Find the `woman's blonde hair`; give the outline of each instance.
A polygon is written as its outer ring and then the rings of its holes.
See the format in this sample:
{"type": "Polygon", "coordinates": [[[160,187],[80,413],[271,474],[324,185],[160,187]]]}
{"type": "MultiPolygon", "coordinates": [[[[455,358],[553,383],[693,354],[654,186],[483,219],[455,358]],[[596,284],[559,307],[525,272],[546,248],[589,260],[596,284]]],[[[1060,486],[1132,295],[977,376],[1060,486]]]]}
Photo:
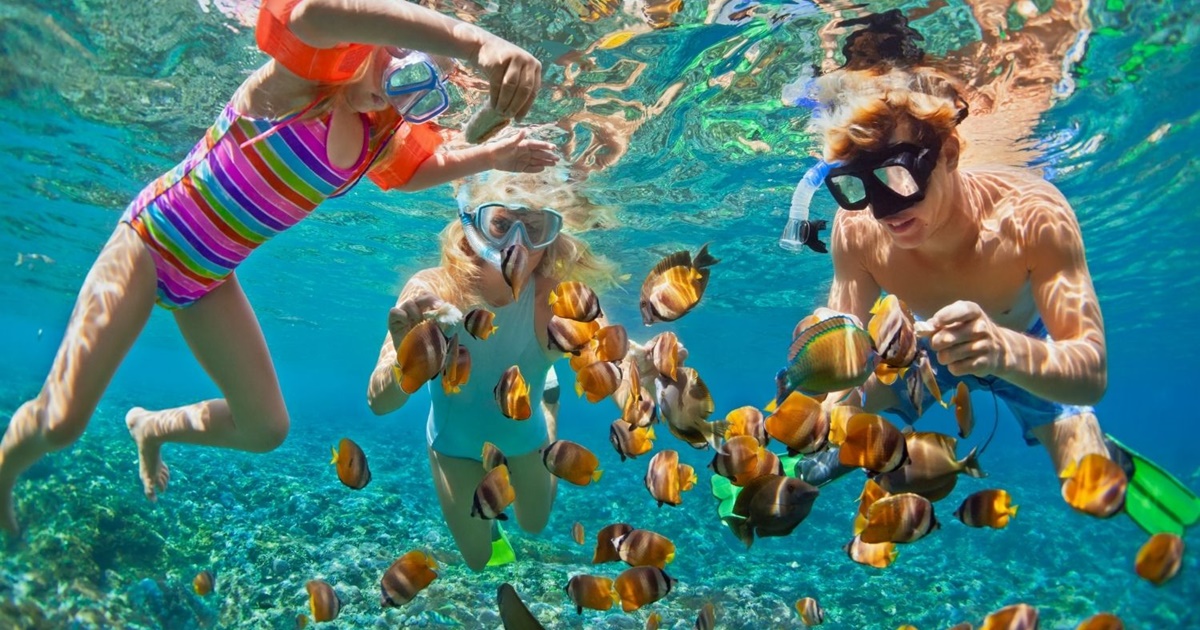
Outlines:
{"type": "Polygon", "coordinates": [[[817,79],[820,107],[809,127],[823,139],[825,161],[844,160],[859,152],[879,150],[886,147],[898,127],[906,125],[911,129],[913,143],[927,147],[934,146],[957,134],[956,127],[967,115],[967,104],[960,94],[960,86],[952,79],[934,68],[922,66],[904,68],[880,66],[866,69],[839,69],[817,79]]]}
{"type": "MultiPolygon", "coordinates": [[[[494,171],[470,178],[459,184],[458,199],[470,207],[490,201],[516,203],[535,208],[552,208],[564,216],[563,230],[545,252],[533,275],[547,277],[560,281],[573,280],[584,282],[597,291],[616,286],[616,265],[605,257],[595,254],[586,243],[573,234],[593,229],[603,229],[616,226],[612,208],[592,203],[565,174],[565,169],[547,169],[541,173],[515,173],[494,171]]],[[[423,278],[433,293],[462,310],[480,302],[474,286],[484,262],[476,255],[467,241],[461,222],[456,217],[440,233],[441,261],[438,273],[423,278]]]]}

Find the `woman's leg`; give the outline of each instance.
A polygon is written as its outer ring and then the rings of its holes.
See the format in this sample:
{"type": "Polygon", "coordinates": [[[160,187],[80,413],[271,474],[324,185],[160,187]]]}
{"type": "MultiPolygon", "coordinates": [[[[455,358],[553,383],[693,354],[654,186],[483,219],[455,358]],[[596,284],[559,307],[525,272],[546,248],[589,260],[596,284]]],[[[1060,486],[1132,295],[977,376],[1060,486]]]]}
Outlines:
{"type": "Polygon", "coordinates": [[[538,450],[524,455],[508,458],[512,485],[517,498],[514,505],[518,524],[524,530],[531,533],[539,533],[546,527],[555,498],[557,479],[546,469],[538,450]]]}
{"type": "Polygon", "coordinates": [[[88,273],[81,289],[53,364],[38,396],[22,405],[13,415],[0,446],[0,528],[15,534],[18,528],[12,503],[12,490],[18,475],[49,451],[63,449],[77,440],[84,430],[112,376],[145,325],[155,301],[156,279],[153,259],[134,231],[125,224],[119,224],[88,273]]]}
{"type": "Polygon", "coordinates": [[[470,515],[475,491],[485,474],[480,461],[443,455],[429,448],[430,467],[445,521],[467,565],[476,572],[485,568],[491,556],[491,521],[470,515]]]}
{"type": "Polygon", "coordinates": [[[168,442],[216,446],[254,452],[267,452],[279,446],[288,434],[289,419],[269,352],[260,327],[235,275],[231,275],[224,283],[190,306],[175,313],[177,323],[194,355],[225,397],[158,412],[135,407],[126,416],[127,427],[138,445],[140,474],[147,498],[154,501],[157,491],[165,490],[170,474],[160,457],[161,446],[168,442]]]}

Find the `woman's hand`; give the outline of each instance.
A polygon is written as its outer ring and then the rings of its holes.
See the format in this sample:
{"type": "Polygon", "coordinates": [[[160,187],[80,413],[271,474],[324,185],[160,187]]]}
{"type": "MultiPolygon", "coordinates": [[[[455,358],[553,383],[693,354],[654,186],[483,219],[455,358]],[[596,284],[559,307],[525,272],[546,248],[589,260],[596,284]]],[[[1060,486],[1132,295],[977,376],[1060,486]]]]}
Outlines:
{"type": "Polygon", "coordinates": [[[954,376],[969,374],[981,377],[993,375],[1005,369],[1007,353],[1007,346],[1004,336],[1004,329],[994,323],[977,303],[966,301],[957,301],[941,309],[928,320],[934,331],[930,339],[930,346],[937,354],[938,361],[945,365],[954,376]]]}
{"type": "Polygon", "coordinates": [[[391,309],[389,312],[388,325],[394,347],[398,350],[404,336],[426,318],[426,313],[439,309],[444,303],[441,299],[429,292],[421,290],[391,309]]]}
{"type": "Polygon", "coordinates": [[[478,50],[475,63],[488,78],[490,85],[490,106],[505,117],[519,119],[523,118],[532,106],[541,83],[542,66],[540,62],[525,50],[499,37],[490,34],[478,50]]]}
{"type": "Polygon", "coordinates": [[[558,162],[558,156],[555,145],[547,142],[526,138],[526,132],[522,130],[510,136],[491,143],[491,157],[493,168],[502,171],[535,173],[541,172],[547,167],[552,166],[558,162]]]}

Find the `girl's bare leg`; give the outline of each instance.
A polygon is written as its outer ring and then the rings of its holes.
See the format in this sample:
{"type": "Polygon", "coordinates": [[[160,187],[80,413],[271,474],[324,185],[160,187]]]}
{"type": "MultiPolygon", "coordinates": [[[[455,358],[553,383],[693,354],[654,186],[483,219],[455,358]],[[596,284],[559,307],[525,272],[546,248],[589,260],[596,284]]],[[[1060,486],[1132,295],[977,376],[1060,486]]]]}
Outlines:
{"type": "Polygon", "coordinates": [[[138,446],[140,474],[147,499],[155,500],[157,491],[164,490],[169,479],[169,470],[161,461],[160,450],[163,443],[172,442],[216,446],[254,452],[267,452],[279,446],[288,434],[289,418],[262,331],[235,275],[231,275],[226,281],[194,304],[175,313],[176,321],[194,355],[225,397],[158,412],[135,407],[126,416],[127,427],[138,446]]]}
{"type": "Polygon", "coordinates": [[[90,270],[80,291],[63,340],[39,395],[21,406],[13,415],[0,446],[0,527],[14,535],[18,530],[13,505],[12,490],[18,475],[50,451],[62,449],[76,441],[84,430],[112,376],[145,325],[155,301],[156,279],[153,259],[132,228],[119,224],[90,270]]]}
{"type": "Polygon", "coordinates": [[[512,484],[517,498],[514,509],[519,526],[524,530],[531,533],[539,533],[546,527],[556,495],[556,487],[557,479],[546,469],[538,450],[524,455],[508,458],[512,484]]]}
{"type": "Polygon", "coordinates": [[[474,493],[485,474],[483,467],[477,460],[442,455],[430,448],[429,455],[431,470],[445,521],[466,563],[474,571],[484,570],[491,556],[491,521],[471,515],[474,493]]]}

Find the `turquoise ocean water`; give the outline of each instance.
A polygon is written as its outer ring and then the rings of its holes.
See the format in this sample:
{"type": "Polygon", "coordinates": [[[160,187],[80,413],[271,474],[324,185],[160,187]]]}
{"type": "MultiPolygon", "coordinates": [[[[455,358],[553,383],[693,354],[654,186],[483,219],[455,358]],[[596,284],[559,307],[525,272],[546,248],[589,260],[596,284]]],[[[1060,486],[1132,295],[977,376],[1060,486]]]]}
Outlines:
{"type": "MultiPolygon", "coordinates": [[[[1040,608],[1043,628],[1072,628],[1093,612],[1116,611],[1130,628],[1200,628],[1197,554],[1187,553],[1180,576],[1156,589],[1131,571],[1143,534],[1124,516],[1097,522],[1064,505],[1045,453],[1025,446],[1006,411],[983,463],[987,480],[965,479],[938,508],[944,526],[883,571],[853,564],[842,552],[861,485],[857,477],[823,488],[814,513],[789,537],[760,540],[748,551],[717,521],[704,467],[710,458],[664,435],[656,447],[676,448],[701,476],[681,507],[656,509],[641,484],[646,458],[621,463],[606,441],[614,407],[576,399],[566,364],[559,437],[584,443],[599,455],[606,476],[594,487],[561,486],[550,525],[540,536],[510,531],[519,562],[476,574],[465,568],[441,519],[423,445],[427,402],[422,394],[394,415],[374,417],[363,396],[399,285],[412,273],[437,261],[432,235],[453,215],[448,186],[410,195],[385,195],[366,183],[261,249],[238,272],[271,347],[294,426],[284,446],[264,456],[169,445],[172,485],[154,506],[141,497],[135,449],[121,421],[129,406],[167,407],[217,395],[165,312],[158,311],[118,373],[80,442],[37,463],[17,486],[18,515],[27,533],[0,551],[0,628],[293,628],[306,607],[305,580],[327,579],[347,603],[335,627],[500,627],[493,600],[498,584],[511,581],[548,628],[641,628],[649,611],[662,612],[665,627],[689,628],[703,603],[715,604],[719,628],[797,628],[796,598],[817,597],[832,628],[943,628],[1022,600],[1040,608]],[[622,519],[673,538],[680,552],[668,571],[680,583],[667,599],[635,613],[575,613],[562,589],[570,575],[589,571],[594,531],[622,519]],[[392,559],[413,548],[429,549],[445,565],[438,580],[401,610],[380,611],[377,581],[392,559]],[[1006,487],[1022,510],[1005,530],[968,530],[949,515],[964,496],[985,487],[1006,487]],[[360,493],[341,486],[328,463],[329,446],[348,435],[365,448],[375,479],[360,493]],[[218,575],[215,594],[194,595],[191,578],[205,568],[218,575]],[[569,530],[582,521],[589,543],[576,546],[569,530]]],[[[543,59],[547,88],[529,120],[562,125],[567,157],[588,175],[588,195],[616,209],[619,225],[584,237],[633,276],[601,301],[639,339],[668,328],[677,332],[713,392],[718,413],[769,399],[794,323],[824,299],[832,273],[828,256],[786,253],[775,245],[795,181],[812,162],[806,111],[782,105],[780,92],[823,56],[819,33],[852,5],[764,2],[744,21],[716,19],[751,4],[684,1],[674,27],[650,31],[636,1],[594,22],[581,22],[571,2],[482,3],[465,0],[434,5],[509,37],[543,59]],[[681,321],[643,333],[635,309],[641,278],[659,257],[706,242],[721,259],[701,306],[681,321]],[[595,46],[606,34],[635,29],[635,38],[611,49],[595,46]]],[[[261,55],[252,46],[253,1],[167,0],[155,3],[2,0],[0,18],[0,424],[39,389],[64,330],[76,291],[123,208],[143,184],[181,159],[261,55]]],[[[1079,216],[1109,338],[1109,391],[1097,410],[1104,428],[1200,489],[1200,433],[1193,420],[1200,291],[1198,180],[1197,5],[1193,2],[1108,2],[1085,4],[1061,96],[1033,125],[1026,158],[1064,191],[1079,216]]],[[[870,3],[871,11],[899,7],[912,14],[932,53],[958,50],[984,36],[971,7],[960,0],[870,3]]],[[[991,399],[975,396],[980,428],[972,444],[992,427],[991,399]]],[[[950,414],[936,409],[921,426],[951,432],[950,414]]],[[[831,216],[834,202],[820,191],[813,212],[831,216]]],[[[1006,30],[1019,35],[1022,16],[1010,7],[1006,30]]],[[[616,564],[593,569],[614,578],[616,564]]],[[[1053,3],[1027,2],[1042,13],[1053,3]]]]}

